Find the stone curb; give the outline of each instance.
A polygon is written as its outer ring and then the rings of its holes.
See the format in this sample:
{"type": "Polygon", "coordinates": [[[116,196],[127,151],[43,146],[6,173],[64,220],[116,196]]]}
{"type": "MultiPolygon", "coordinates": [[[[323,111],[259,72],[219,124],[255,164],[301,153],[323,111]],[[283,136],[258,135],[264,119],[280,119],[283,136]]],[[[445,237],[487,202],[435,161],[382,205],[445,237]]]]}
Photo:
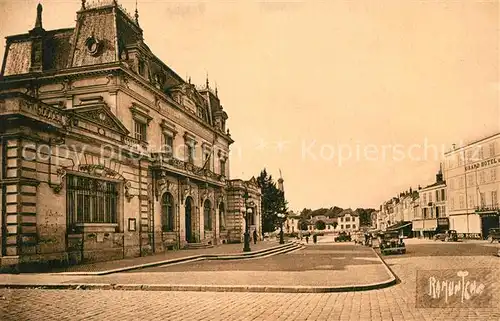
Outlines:
{"type": "Polygon", "coordinates": [[[291,248],[296,249],[298,245],[295,241],[288,243],[257,251],[234,254],[202,254],[166,260],[147,263],[108,270],[92,272],[66,272],[52,273],[49,275],[61,275],[84,276],[95,276],[106,275],[114,273],[123,272],[138,269],[163,265],[186,263],[204,260],[245,259],[259,257],[263,257],[270,254],[281,254],[280,250],[291,248]]]}
{"type": "Polygon", "coordinates": [[[384,288],[393,285],[394,281],[386,281],[380,283],[338,286],[327,287],[321,286],[268,286],[264,285],[260,286],[240,285],[204,285],[182,284],[83,284],[74,283],[62,284],[0,284],[0,288],[7,289],[34,289],[57,290],[111,290],[134,291],[183,291],[206,292],[250,292],[273,293],[319,293],[342,292],[367,291],[384,288]]]}
{"type": "Polygon", "coordinates": [[[377,257],[382,263],[386,271],[390,277],[392,284],[390,285],[392,285],[396,284],[399,280],[399,278],[397,276],[388,265],[382,258],[373,247],[371,248],[377,257]]]}

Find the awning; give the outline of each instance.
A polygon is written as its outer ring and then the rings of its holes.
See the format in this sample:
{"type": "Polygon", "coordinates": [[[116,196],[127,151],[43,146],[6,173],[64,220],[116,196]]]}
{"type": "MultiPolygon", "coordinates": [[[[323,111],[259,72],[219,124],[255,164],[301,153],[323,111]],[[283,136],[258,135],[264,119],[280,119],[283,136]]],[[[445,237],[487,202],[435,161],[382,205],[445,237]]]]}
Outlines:
{"type": "Polygon", "coordinates": [[[426,227],[424,228],[415,228],[412,230],[416,232],[419,231],[436,231],[436,227],[426,227]]]}
{"type": "Polygon", "coordinates": [[[400,222],[398,223],[393,225],[387,228],[387,231],[395,231],[411,225],[413,223],[411,222],[400,222]]]}

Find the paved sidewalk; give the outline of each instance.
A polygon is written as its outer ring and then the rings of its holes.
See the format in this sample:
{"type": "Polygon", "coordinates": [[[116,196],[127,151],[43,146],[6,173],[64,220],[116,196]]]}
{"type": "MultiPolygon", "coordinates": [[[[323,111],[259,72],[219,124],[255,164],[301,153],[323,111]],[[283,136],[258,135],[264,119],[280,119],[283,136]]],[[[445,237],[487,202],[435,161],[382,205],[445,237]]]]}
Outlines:
{"type": "MultiPolygon", "coordinates": [[[[243,253],[243,244],[238,243],[234,244],[224,244],[215,246],[211,248],[199,249],[191,249],[173,250],[142,257],[131,258],[118,260],[100,262],[70,266],[70,267],[54,269],[50,272],[54,273],[61,272],[94,272],[105,271],[151,263],[205,254],[239,254],[243,253]]],[[[250,245],[252,252],[266,249],[280,245],[279,242],[273,241],[264,241],[255,243],[250,245]]]]}
{"type": "Polygon", "coordinates": [[[395,283],[396,279],[372,249],[348,244],[326,245],[310,245],[304,250],[293,251],[288,253],[260,258],[247,258],[225,261],[202,261],[153,267],[132,271],[99,276],[87,275],[39,274],[0,275],[0,286],[6,287],[70,289],[82,288],[93,289],[123,289],[207,291],[291,292],[323,292],[365,290],[389,286],[395,283]]]}
{"type": "MultiPolygon", "coordinates": [[[[90,291],[27,289],[0,289],[0,319],[7,321],[28,320],[107,320],[114,321],[137,320],[206,321],[211,320],[244,321],[248,320],[291,321],[317,320],[322,321],[494,321],[500,320],[500,288],[494,293],[493,306],[488,308],[468,307],[421,308],[416,306],[416,270],[429,269],[483,268],[498,268],[498,257],[487,256],[447,257],[421,258],[404,256],[384,257],[401,280],[400,284],[380,290],[337,293],[247,293],[225,292],[135,291],[96,290],[90,291]]],[[[329,271],[322,271],[326,276],[329,271]]]]}

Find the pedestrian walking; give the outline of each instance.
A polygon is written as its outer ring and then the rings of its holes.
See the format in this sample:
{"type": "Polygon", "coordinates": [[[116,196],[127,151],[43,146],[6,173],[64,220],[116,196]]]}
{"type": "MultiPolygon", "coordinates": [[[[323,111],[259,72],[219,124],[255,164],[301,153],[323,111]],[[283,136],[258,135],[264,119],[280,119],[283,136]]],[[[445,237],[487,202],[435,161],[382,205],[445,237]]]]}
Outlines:
{"type": "Polygon", "coordinates": [[[317,236],[315,233],[313,236],[313,243],[316,244],[317,242],[317,236]]]}
{"type": "Polygon", "coordinates": [[[253,233],[254,244],[258,243],[257,242],[257,238],[258,236],[256,230],[254,230],[253,233]]]}
{"type": "Polygon", "coordinates": [[[307,244],[309,240],[309,236],[307,235],[306,235],[306,242],[307,244]]]}

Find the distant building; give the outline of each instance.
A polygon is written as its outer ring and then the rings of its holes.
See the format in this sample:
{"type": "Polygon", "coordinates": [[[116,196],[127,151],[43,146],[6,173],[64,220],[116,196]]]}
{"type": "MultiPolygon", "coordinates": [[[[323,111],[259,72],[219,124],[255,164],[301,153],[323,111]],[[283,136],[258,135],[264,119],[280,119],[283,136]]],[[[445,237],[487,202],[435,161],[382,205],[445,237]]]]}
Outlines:
{"type": "Polygon", "coordinates": [[[287,215],[286,220],[284,226],[284,232],[288,234],[294,233],[298,233],[300,230],[300,219],[301,219],[300,215],[296,214],[292,211],[290,211],[287,215]]]}
{"type": "Polygon", "coordinates": [[[332,233],[339,230],[338,226],[336,224],[338,221],[338,219],[333,217],[328,217],[324,215],[319,215],[311,217],[308,221],[308,229],[310,232],[319,233],[317,232],[328,233],[332,233]],[[321,221],[325,223],[325,229],[321,230],[317,228],[317,221],[321,221]]]}
{"type": "Polygon", "coordinates": [[[436,176],[436,182],[419,190],[419,206],[421,214],[419,217],[413,220],[413,231],[418,232],[419,236],[430,237],[439,232],[449,229],[449,222],[446,213],[446,182],[443,178],[443,176],[441,168],[436,176]]]}
{"type": "Polygon", "coordinates": [[[354,232],[359,230],[360,226],[359,216],[356,212],[351,209],[344,209],[337,217],[337,224],[338,222],[337,230],[347,232],[354,232]]]}
{"type": "Polygon", "coordinates": [[[489,229],[499,227],[499,201],[498,194],[500,187],[499,169],[500,165],[500,133],[451,149],[445,155],[444,176],[447,182],[448,198],[448,208],[450,228],[455,230],[463,236],[473,238],[487,238],[489,229]]]}

